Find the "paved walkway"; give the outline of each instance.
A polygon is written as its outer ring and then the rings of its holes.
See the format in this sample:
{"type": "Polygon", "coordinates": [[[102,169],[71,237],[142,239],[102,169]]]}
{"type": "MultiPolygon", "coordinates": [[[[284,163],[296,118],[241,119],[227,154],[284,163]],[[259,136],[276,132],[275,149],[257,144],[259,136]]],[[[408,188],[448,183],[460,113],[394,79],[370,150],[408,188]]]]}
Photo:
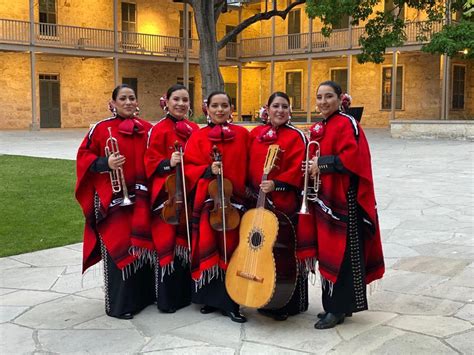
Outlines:
{"type": "MultiPolygon", "coordinates": [[[[346,354],[474,354],[474,243],[473,234],[474,146],[471,142],[427,140],[393,140],[386,130],[367,130],[372,150],[375,179],[387,268],[380,290],[369,298],[369,311],[356,314],[342,325],[330,330],[318,331],[312,327],[321,308],[319,286],[311,286],[310,309],[305,313],[282,322],[276,322],[261,316],[252,310],[244,310],[250,321],[241,326],[218,314],[200,315],[197,306],[191,306],[174,314],[160,314],[152,305],[129,321],[105,317],[100,266],[80,278],[81,244],[0,259],[0,352],[4,354],[17,353],[97,353],[234,354],[276,353],[281,354],[315,353],[346,354]]],[[[0,153],[67,158],[72,158],[86,130],[46,130],[39,132],[0,131],[0,153]]]]}

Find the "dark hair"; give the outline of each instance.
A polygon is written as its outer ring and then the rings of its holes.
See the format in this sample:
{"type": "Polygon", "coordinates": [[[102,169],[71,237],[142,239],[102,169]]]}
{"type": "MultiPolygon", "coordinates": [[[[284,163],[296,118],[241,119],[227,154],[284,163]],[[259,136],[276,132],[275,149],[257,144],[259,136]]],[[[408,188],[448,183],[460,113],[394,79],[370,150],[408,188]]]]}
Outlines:
{"type": "Polygon", "coordinates": [[[183,85],[181,84],[175,84],[168,88],[166,95],[166,98],[169,99],[173,92],[180,90],[185,90],[189,93],[188,89],[183,85]]]}
{"type": "Polygon", "coordinates": [[[115,88],[112,93],[112,99],[115,101],[117,97],[120,90],[124,88],[128,88],[134,91],[134,89],[127,84],[121,84],[115,88]]]}
{"type": "Polygon", "coordinates": [[[223,91],[214,91],[208,96],[207,101],[207,105],[208,107],[211,103],[212,98],[217,95],[225,95],[227,98],[230,106],[231,105],[232,105],[230,96],[225,92],[223,91]]]}
{"type": "Polygon", "coordinates": [[[287,100],[288,103],[290,103],[290,101],[289,97],[286,93],[279,91],[272,93],[268,100],[267,105],[270,106],[272,102],[273,102],[275,98],[280,97],[281,97],[287,100]]]}
{"type": "Polygon", "coordinates": [[[342,93],[342,89],[340,85],[336,82],[329,80],[327,81],[325,81],[319,84],[318,89],[318,91],[321,86],[330,86],[334,91],[337,95],[339,98],[342,93]]]}

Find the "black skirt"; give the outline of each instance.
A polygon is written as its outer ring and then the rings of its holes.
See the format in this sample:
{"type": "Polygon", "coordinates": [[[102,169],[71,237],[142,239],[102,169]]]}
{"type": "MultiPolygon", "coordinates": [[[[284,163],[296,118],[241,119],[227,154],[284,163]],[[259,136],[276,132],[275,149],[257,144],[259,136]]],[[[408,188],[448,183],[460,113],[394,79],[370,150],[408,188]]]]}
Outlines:
{"type": "Polygon", "coordinates": [[[166,273],[162,274],[163,269],[157,265],[155,268],[155,277],[157,308],[162,311],[167,312],[188,306],[191,302],[191,291],[194,284],[191,278],[189,266],[188,264],[183,265],[182,260],[175,256],[174,263],[174,271],[171,273],[166,273]]]}
{"type": "Polygon", "coordinates": [[[106,314],[113,317],[119,317],[127,313],[136,314],[149,305],[154,303],[155,299],[154,284],[154,274],[153,269],[150,265],[146,263],[138,269],[127,274],[127,278],[123,279],[123,272],[115,264],[103,244],[101,245],[102,257],[104,264],[104,280],[105,304],[106,314]]]}
{"type": "Polygon", "coordinates": [[[322,302],[324,310],[331,313],[354,313],[368,309],[365,278],[365,266],[363,258],[363,242],[360,231],[362,222],[357,211],[356,190],[352,185],[347,195],[349,216],[346,247],[340,271],[336,283],[331,286],[328,282],[323,280],[322,302]]]}
{"type": "Polygon", "coordinates": [[[239,305],[232,300],[226,290],[224,277],[216,277],[208,283],[204,284],[201,288],[197,288],[193,285],[192,296],[192,302],[198,304],[210,306],[225,311],[234,312],[239,310],[239,305]]]}

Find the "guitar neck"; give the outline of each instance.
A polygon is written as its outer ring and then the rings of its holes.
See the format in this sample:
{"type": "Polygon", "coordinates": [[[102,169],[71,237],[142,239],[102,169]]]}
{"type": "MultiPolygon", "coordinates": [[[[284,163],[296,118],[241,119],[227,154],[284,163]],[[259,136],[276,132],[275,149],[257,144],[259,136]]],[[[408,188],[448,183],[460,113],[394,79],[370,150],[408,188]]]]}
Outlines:
{"type": "MultiPolygon", "coordinates": [[[[256,207],[256,208],[260,208],[260,207],[264,208],[265,207],[265,203],[266,193],[263,192],[261,188],[260,187],[259,192],[256,207]]],[[[262,178],[262,182],[263,181],[267,180],[268,174],[263,174],[262,178]]]]}

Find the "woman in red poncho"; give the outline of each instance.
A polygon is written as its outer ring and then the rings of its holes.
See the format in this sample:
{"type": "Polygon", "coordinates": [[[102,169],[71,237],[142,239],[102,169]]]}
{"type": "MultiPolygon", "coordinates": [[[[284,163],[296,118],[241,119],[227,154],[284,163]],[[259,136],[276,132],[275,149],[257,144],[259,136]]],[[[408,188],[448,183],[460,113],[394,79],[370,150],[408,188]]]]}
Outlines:
{"type": "Polygon", "coordinates": [[[145,153],[148,134],[152,124],[137,117],[138,109],[135,93],[129,86],[122,84],[113,91],[111,105],[114,115],[95,124],[86,136],[78,150],[77,159],[77,181],[75,195],[81,206],[86,219],[84,235],[83,256],[83,271],[102,259],[104,263],[105,302],[106,314],[113,317],[128,319],[148,305],[154,302],[153,270],[147,263],[153,258],[153,244],[151,239],[149,202],[143,158],[145,153]],[[113,193],[110,172],[122,168],[125,184],[121,180],[122,173],[117,173],[123,191],[113,193]],[[105,155],[105,148],[111,135],[115,138],[120,154],[105,155]],[[124,203],[124,189],[127,189],[131,204],[124,203]]]}
{"type": "Polygon", "coordinates": [[[372,175],[370,151],[366,137],[358,122],[351,116],[339,111],[342,97],[342,90],[336,82],[327,81],[320,84],[317,91],[317,105],[324,118],[322,122],[317,123],[310,128],[311,139],[320,142],[320,158],[314,157],[309,163],[309,172],[314,179],[319,173],[321,183],[316,201],[310,204],[313,221],[304,225],[301,219],[299,229],[304,232],[297,237],[299,242],[297,254],[300,261],[314,271],[315,259],[318,261],[322,284],[322,300],[324,312],[317,315],[320,319],[315,325],[315,329],[327,329],[343,322],[345,317],[367,309],[366,285],[382,277],[384,273],[384,264],[374,190],[372,175]],[[309,232],[314,225],[317,229],[309,232]]]}
{"type": "Polygon", "coordinates": [[[186,225],[174,225],[166,223],[162,217],[164,202],[169,198],[166,189],[166,182],[168,177],[180,168],[181,153],[175,150],[176,141],[184,149],[185,144],[193,132],[199,129],[197,125],[186,118],[190,109],[190,100],[189,93],[185,86],[177,84],[169,88],[164,99],[163,107],[167,115],[153,127],[150,133],[148,147],[145,157],[146,172],[150,183],[150,191],[152,214],[152,235],[157,254],[155,273],[156,295],[158,309],[165,313],[173,313],[177,310],[190,304],[191,300],[191,281],[189,263],[189,249],[186,225]]]}
{"type": "Polygon", "coordinates": [[[220,310],[233,321],[243,323],[246,319],[239,311],[239,307],[229,296],[225,288],[224,274],[231,256],[239,241],[239,227],[226,231],[226,250],[224,250],[223,233],[212,229],[209,220],[210,211],[213,207],[213,200],[209,198],[208,187],[211,181],[215,180],[222,164],[225,179],[229,179],[234,187],[231,201],[236,209],[242,208],[245,195],[245,184],[246,176],[248,132],[245,128],[229,123],[231,119],[232,109],[230,97],[224,92],[214,92],[209,95],[207,102],[208,125],[192,135],[185,148],[185,171],[189,184],[189,188],[194,190],[193,230],[192,234],[191,263],[192,277],[196,283],[196,287],[192,297],[192,302],[205,305],[201,308],[201,313],[205,314],[220,310]],[[222,163],[213,161],[212,154],[213,146],[217,146],[222,158],[222,163]]]}
{"type": "MultiPolygon", "coordinates": [[[[268,208],[276,212],[279,220],[279,227],[278,238],[279,244],[289,245],[294,251],[295,243],[295,226],[297,214],[299,207],[299,197],[302,185],[301,162],[304,158],[306,142],[304,134],[289,123],[290,113],[290,100],[286,93],[276,92],[269,97],[265,113],[268,117],[265,124],[254,128],[250,133],[249,149],[248,178],[251,190],[256,196],[260,188],[266,193],[269,203],[268,208]],[[269,174],[267,180],[261,181],[268,148],[270,144],[278,144],[281,150],[277,164],[279,168],[274,168],[269,174]]],[[[276,310],[259,309],[259,312],[272,317],[276,320],[286,320],[289,315],[294,315],[307,310],[308,306],[308,293],[307,278],[299,274],[295,290],[287,305],[280,309],[276,310]]]]}

